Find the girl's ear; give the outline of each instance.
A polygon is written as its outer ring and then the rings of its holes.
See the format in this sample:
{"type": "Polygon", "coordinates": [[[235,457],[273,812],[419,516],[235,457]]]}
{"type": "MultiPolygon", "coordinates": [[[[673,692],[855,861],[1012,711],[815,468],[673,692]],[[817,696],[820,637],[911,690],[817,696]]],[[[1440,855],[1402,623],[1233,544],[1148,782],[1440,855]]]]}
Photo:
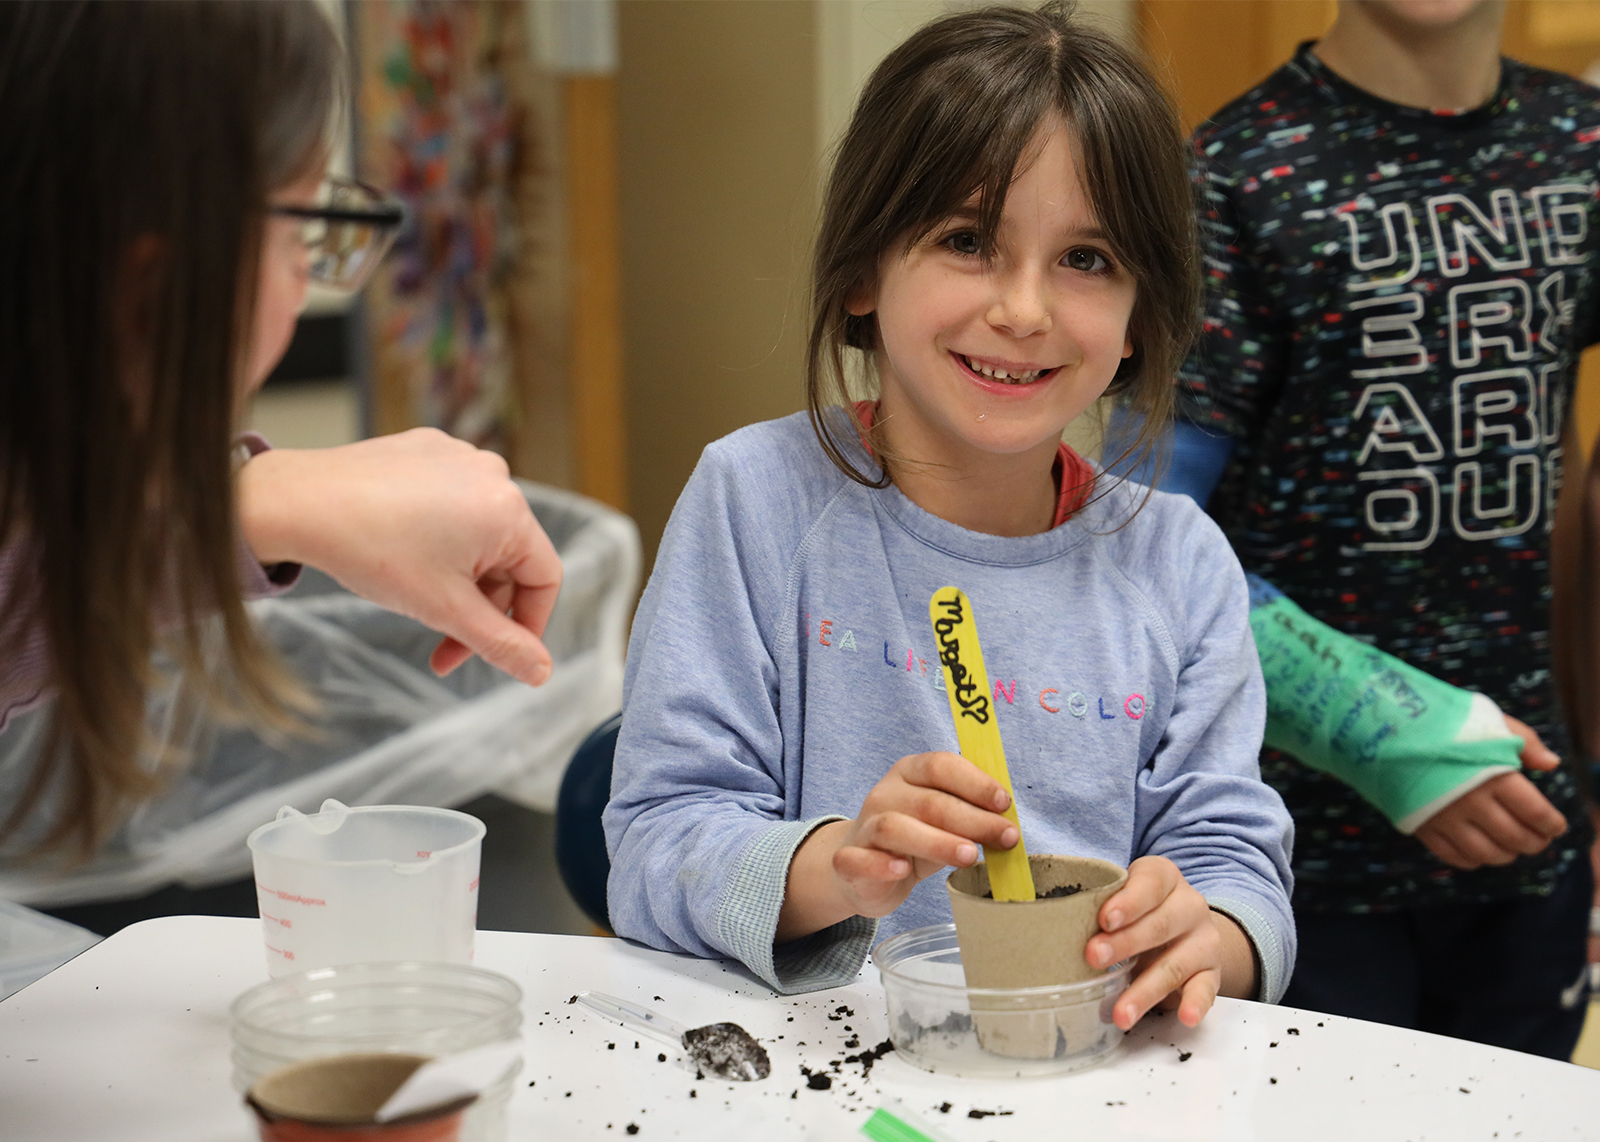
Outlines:
{"type": "Polygon", "coordinates": [[[1124,348],[1121,355],[1122,359],[1128,359],[1133,355],[1134,349],[1131,334],[1125,334],[1125,341],[1124,348]]]}
{"type": "Polygon", "coordinates": [[[874,312],[876,308],[875,288],[864,285],[851,292],[846,301],[846,310],[851,316],[863,317],[874,312]]]}

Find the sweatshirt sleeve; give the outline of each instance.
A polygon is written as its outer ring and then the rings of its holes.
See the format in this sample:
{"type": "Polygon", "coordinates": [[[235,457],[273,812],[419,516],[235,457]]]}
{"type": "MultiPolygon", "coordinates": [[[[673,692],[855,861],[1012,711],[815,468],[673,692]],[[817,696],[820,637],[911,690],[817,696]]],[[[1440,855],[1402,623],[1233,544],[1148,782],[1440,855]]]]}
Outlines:
{"type": "MultiPolygon", "coordinates": [[[[242,597],[252,599],[281,594],[294,586],[300,577],[301,565],[296,563],[281,563],[266,567],[258,561],[246,542],[241,538],[239,542],[239,579],[242,597]]],[[[250,430],[238,434],[234,439],[237,466],[272,447],[261,434],[250,430]]]]}
{"type": "Polygon", "coordinates": [[[1183,599],[1172,628],[1179,669],[1174,706],[1160,741],[1137,782],[1135,853],[1168,857],[1214,909],[1234,919],[1252,940],[1258,963],[1257,999],[1277,1003],[1286,988],[1295,961],[1296,937],[1291,908],[1293,823],[1278,793],[1260,779],[1258,759],[1266,713],[1265,689],[1248,618],[1248,595],[1244,575],[1219,530],[1184,500],[1193,547],[1171,565],[1189,568],[1181,587],[1173,582],[1161,595],[1183,599]]]}
{"type": "Polygon", "coordinates": [[[614,764],[611,800],[603,817],[611,863],[607,902],[615,932],[659,949],[738,959],[772,987],[786,993],[838,986],[853,979],[864,961],[876,924],[859,917],[779,948],[773,943],[792,855],[810,832],[834,816],[805,821],[789,818],[779,676],[781,609],[788,570],[781,533],[799,528],[782,510],[747,492],[768,482],[757,460],[717,444],[703,458],[674,510],[632,630],[625,683],[623,719],[614,764]]]}

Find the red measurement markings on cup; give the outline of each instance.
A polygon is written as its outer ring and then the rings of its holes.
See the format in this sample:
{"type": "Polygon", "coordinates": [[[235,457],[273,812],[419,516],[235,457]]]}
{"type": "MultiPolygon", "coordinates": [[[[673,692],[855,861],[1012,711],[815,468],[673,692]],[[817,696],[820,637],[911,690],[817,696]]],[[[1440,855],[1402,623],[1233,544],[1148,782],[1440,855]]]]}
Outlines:
{"type": "Polygon", "coordinates": [[[427,859],[431,857],[431,850],[418,850],[415,855],[420,859],[427,859]]]}
{"type": "Polygon", "coordinates": [[[293,923],[289,919],[271,916],[264,912],[260,912],[260,916],[263,921],[277,924],[285,928],[293,928],[293,923]]]}
{"type": "Polygon", "coordinates": [[[296,958],[294,951],[276,948],[269,944],[265,945],[267,951],[282,957],[286,960],[292,961],[296,958]]]}
{"type": "Polygon", "coordinates": [[[298,894],[270,888],[257,882],[258,892],[282,902],[317,907],[325,907],[327,903],[325,899],[308,897],[298,894]]]}

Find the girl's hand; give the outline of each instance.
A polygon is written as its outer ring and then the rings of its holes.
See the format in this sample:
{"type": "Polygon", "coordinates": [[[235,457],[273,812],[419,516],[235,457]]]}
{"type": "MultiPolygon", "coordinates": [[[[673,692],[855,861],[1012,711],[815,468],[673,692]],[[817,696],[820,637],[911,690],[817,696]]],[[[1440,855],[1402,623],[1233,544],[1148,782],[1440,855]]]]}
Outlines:
{"type": "Polygon", "coordinates": [[[1019,840],[1018,828],[1001,814],[1011,802],[1003,787],[971,762],[951,752],[933,752],[901,758],[867,795],[857,819],[822,826],[809,836],[791,861],[786,895],[777,930],[778,943],[812,933],[856,915],[878,918],[894,911],[919,882],[946,865],[968,866],[978,861],[982,844],[1011,849],[1019,840]]]}
{"type": "Polygon", "coordinates": [[[1132,862],[1127,883],[1102,906],[1099,917],[1102,933],[1089,939],[1084,956],[1092,967],[1105,967],[1135,955],[1141,958],[1134,980],[1113,1007],[1115,1026],[1126,1031],[1157,1003],[1176,1004],[1181,1023],[1196,1027],[1220,993],[1240,998],[1255,993],[1255,958],[1247,936],[1230,918],[1211,911],[1201,893],[1188,884],[1175,865],[1165,857],[1147,856],[1132,862]]]}
{"type": "Polygon", "coordinates": [[[430,658],[433,669],[444,675],[475,652],[494,666],[533,686],[551,675],[551,657],[540,640],[563,578],[560,561],[501,457],[432,429],[418,429],[338,447],[312,450],[273,449],[256,455],[239,472],[239,513],[244,537],[261,563],[301,562],[325,571],[354,593],[419,621],[445,636],[430,658]]]}

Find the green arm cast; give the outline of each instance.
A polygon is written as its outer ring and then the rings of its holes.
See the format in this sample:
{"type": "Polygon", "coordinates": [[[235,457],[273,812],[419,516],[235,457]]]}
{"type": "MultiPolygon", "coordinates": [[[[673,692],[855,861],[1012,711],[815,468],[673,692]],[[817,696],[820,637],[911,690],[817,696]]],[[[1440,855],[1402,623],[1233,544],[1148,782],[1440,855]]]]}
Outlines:
{"type": "Polygon", "coordinates": [[[1493,705],[1487,699],[1449,684],[1315,620],[1272,586],[1251,576],[1251,624],[1269,694],[1265,745],[1291,754],[1310,767],[1340,779],[1378,808],[1403,833],[1410,834],[1439,810],[1488,779],[1520,767],[1521,739],[1510,733],[1496,709],[1486,735],[1477,730],[1474,703],[1493,705]]]}

